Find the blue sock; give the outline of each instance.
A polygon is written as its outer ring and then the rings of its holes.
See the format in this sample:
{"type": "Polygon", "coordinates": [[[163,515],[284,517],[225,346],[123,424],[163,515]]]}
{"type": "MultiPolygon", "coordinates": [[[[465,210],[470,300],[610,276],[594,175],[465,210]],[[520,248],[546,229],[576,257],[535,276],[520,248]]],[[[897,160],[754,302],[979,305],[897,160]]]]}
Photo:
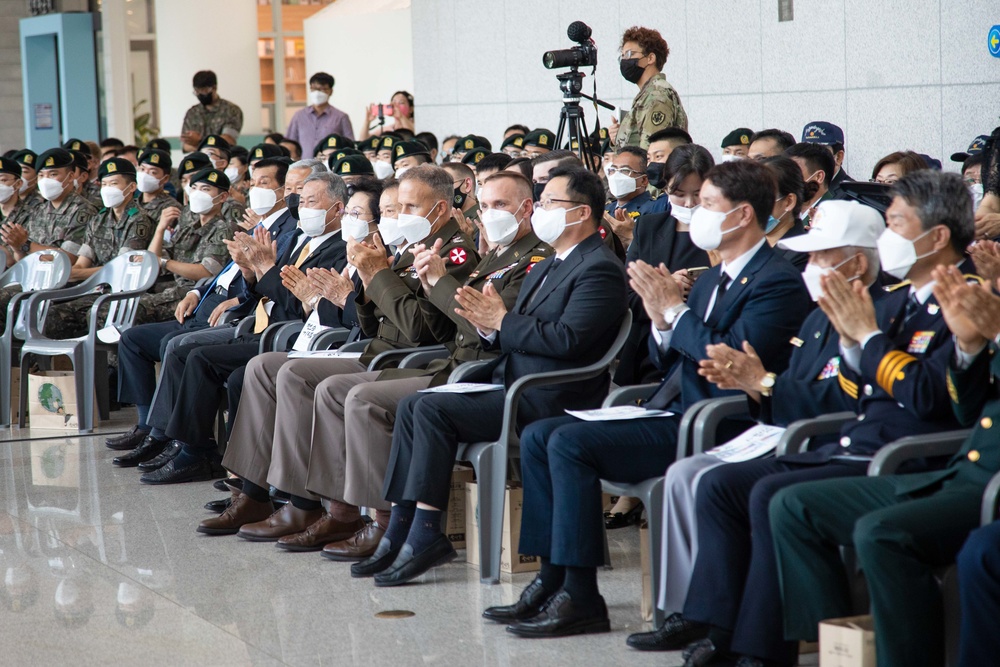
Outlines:
{"type": "Polygon", "coordinates": [[[172,461],[174,469],[185,467],[205,460],[205,457],[185,444],[178,455],[172,461]]]}
{"type": "Polygon", "coordinates": [[[420,553],[425,549],[441,535],[441,520],[442,512],[438,510],[417,509],[413,519],[412,525],[406,540],[413,548],[415,554],[420,553]]]}
{"type": "Polygon", "coordinates": [[[166,440],[167,436],[165,432],[161,429],[154,427],[150,431],[151,436],[158,440],[166,440]]]}
{"type": "Polygon", "coordinates": [[[138,425],[141,430],[147,431],[151,430],[147,422],[147,421],[151,406],[147,405],[137,405],[138,419],[138,425]]]}
{"type": "Polygon", "coordinates": [[[394,547],[401,547],[406,540],[412,523],[415,511],[415,506],[406,506],[397,504],[392,507],[388,526],[384,535],[394,547]]]}

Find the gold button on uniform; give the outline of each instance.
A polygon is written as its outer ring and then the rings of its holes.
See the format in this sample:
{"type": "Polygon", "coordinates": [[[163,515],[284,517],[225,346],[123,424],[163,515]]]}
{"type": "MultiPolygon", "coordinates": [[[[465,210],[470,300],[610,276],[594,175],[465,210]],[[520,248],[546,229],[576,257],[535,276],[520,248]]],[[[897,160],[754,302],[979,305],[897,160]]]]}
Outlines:
{"type": "Polygon", "coordinates": [[[980,453],[976,450],[971,450],[967,456],[968,460],[974,463],[978,461],[981,457],[980,453]]]}
{"type": "Polygon", "coordinates": [[[992,419],[989,417],[983,417],[980,422],[981,427],[985,429],[989,429],[992,427],[993,423],[992,419]]]}

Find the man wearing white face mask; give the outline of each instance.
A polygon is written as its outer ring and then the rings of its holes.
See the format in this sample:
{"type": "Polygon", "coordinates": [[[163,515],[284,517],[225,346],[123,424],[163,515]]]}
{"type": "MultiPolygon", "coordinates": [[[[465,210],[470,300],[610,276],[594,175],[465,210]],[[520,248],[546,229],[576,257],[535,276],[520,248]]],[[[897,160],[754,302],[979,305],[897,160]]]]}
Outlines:
{"type": "Polygon", "coordinates": [[[665,196],[654,200],[648,191],[649,180],[646,175],[647,161],[646,151],[635,147],[627,146],[617,151],[610,166],[606,170],[610,192],[615,201],[608,204],[605,219],[619,237],[626,249],[632,240],[636,219],[642,214],[666,211],[669,207],[669,200],[665,196]]]}
{"type": "Polygon", "coordinates": [[[37,174],[36,167],[39,155],[29,149],[23,149],[14,153],[11,158],[21,166],[22,173],[21,176],[22,181],[19,193],[21,197],[31,208],[35,209],[46,203],[46,199],[42,198],[37,188],[37,174]]]}
{"type": "MultiPolygon", "coordinates": [[[[20,188],[23,181],[21,165],[11,158],[0,158],[0,225],[16,224],[24,227],[33,213],[31,206],[21,197],[20,188]]],[[[12,250],[7,249],[8,266],[12,265],[14,261],[12,250]]]]}
{"type": "Polygon", "coordinates": [[[320,140],[330,134],[336,134],[354,140],[354,134],[349,116],[328,102],[334,91],[335,80],[333,76],[324,72],[317,72],[309,78],[308,106],[295,113],[292,118],[284,135],[287,139],[293,139],[301,144],[304,158],[314,157],[313,151],[320,140]]]}
{"type": "Polygon", "coordinates": [[[170,179],[172,163],[169,153],[158,149],[144,149],[139,156],[139,166],[136,174],[138,191],[142,195],[140,201],[142,207],[152,220],[158,221],[161,213],[167,206],[176,205],[177,200],[170,196],[164,189],[170,179]]]}

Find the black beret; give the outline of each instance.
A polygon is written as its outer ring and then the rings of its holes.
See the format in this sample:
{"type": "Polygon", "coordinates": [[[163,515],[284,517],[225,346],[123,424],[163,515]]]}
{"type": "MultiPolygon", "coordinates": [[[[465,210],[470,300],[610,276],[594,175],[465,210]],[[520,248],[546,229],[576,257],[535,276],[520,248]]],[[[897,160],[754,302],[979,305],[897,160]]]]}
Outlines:
{"type": "Polygon", "coordinates": [[[74,163],[74,156],[70,151],[62,148],[52,148],[42,153],[38,158],[38,164],[37,169],[71,167],[74,163]]]}
{"type": "Polygon", "coordinates": [[[724,148],[732,146],[742,146],[749,147],[751,138],[754,133],[754,131],[748,128],[737,128],[729,133],[722,139],[721,148],[724,148]]]}
{"type": "Polygon", "coordinates": [[[483,147],[477,147],[466,152],[461,161],[462,164],[471,165],[476,165],[487,155],[491,154],[491,151],[483,147]]]}
{"type": "Polygon", "coordinates": [[[337,150],[328,157],[327,166],[332,169],[333,165],[342,158],[350,156],[360,156],[364,157],[364,154],[360,151],[354,148],[342,148],[337,150]]]}
{"type": "Polygon", "coordinates": [[[38,160],[38,154],[29,149],[22,149],[12,154],[10,158],[22,165],[24,165],[34,169],[38,160]]]}
{"type": "Polygon", "coordinates": [[[208,135],[198,144],[198,150],[208,147],[216,148],[228,152],[232,146],[222,135],[208,135]]]}
{"type": "Polygon", "coordinates": [[[381,143],[382,137],[378,136],[373,136],[363,142],[362,146],[362,150],[378,151],[381,143]]]}
{"type": "Polygon", "coordinates": [[[12,158],[0,157],[0,173],[5,173],[13,175],[16,177],[20,178],[22,174],[20,164],[12,158]]]}
{"type": "Polygon", "coordinates": [[[524,138],[524,146],[534,146],[552,150],[555,145],[555,136],[551,131],[544,129],[537,129],[528,133],[524,138]]]}
{"type": "Polygon", "coordinates": [[[69,152],[71,153],[74,159],[74,163],[75,167],[81,170],[89,170],[89,164],[90,156],[89,152],[70,150],[69,152]]]}
{"type": "Polygon", "coordinates": [[[172,146],[168,140],[163,138],[156,138],[149,141],[144,148],[153,148],[164,151],[169,152],[172,150],[172,146]]]}
{"type": "Polygon", "coordinates": [[[199,152],[193,152],[184,157],[178,167],[178,178],[182,177],[186,175],[212,166],[211,160],[206,154],[199,152]]]}
{"type": "Polygon", "coordinates": [[[356,146],[355,141],[335,133],[328,135],[317,143],[313,153],[318,153],[324,150],[330,149],[353,148],[356,146]]]}
{"type": "Polygon", "coordinates": [[[71,138],[65,142],[62,147],[65,149],[75,151],[83,151],[89,153],[89,149],[83,141],[75,138],[71,138]]]}
{"type": "Polygon", "coordinates": [[[114,157],[107,159],[100,164],[98,172],[98,181],[108,175],[123,174],[134,177],[136,176],[136,170],[134,165],[128,159],[114,157]]]}
{"type": "Polygon", "coordinates": [[[169,153],[165,151],[153,148],[148,148],[139,153],[138,160],[139,164],[146,164],[163,169],[165,171],[170,172],[172,165],[172,161],[169,153]]]}
{"type": "Polygon", "coordinates": [[[399,141],[395,146],[392,152],[391,162],[394,167],[397,160],[406,157],[418,155],[423,155],[430,158],[430,153],[425,145],[417,141],[399,141]]]}
{"type": "Polygon", "coordinates": [[[254,146],[249,150],[249,160],[252,162],[260,159],[282,157],[284,154],[280,147],[274,144],[262,143],[254,146]]]}
{"type": "Polygon", "coordinates": [[[501,150],[509,146],[513,146],[519,149],[523,147],[524,143],[525,135],[517,133],[519,134],[513,134],[508,137],[504,139],[501,145],[501,150]]]}
{"type": "Polygon", "coordinates": [[[231,186],[229,179],[222,170],[212,168],[210,169],[203,169],[193,174],[190,180],[190,186],[200,182],[204,182],[210,185],[218,188],[223,191],[228,191],[231,186]]]}
{"type": "Polygon", "coordinates": [[[374,175],[374,170],[370,162],[364,155],[351,155],[338,160],[331,168],[331,172],[343,176],[366,175],[374,175]]]}

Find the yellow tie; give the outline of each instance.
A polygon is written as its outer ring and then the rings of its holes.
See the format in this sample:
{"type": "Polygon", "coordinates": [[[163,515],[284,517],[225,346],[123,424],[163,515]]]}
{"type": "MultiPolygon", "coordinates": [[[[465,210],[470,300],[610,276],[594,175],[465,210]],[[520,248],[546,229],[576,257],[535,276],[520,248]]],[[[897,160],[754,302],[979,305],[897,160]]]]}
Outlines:
{"type": "MultiPolygon", "coordinates": [[[[269,324],[269,316],[265,304],[270,301],[267,297],[262,297],[258,303],[255,313],[254,334],[262,333],[266,329],[269,324]]],[[[299,268],[309,255],[310,245],[310,240],[306,240],[294,264],[295,268],[299,268]]]]}

